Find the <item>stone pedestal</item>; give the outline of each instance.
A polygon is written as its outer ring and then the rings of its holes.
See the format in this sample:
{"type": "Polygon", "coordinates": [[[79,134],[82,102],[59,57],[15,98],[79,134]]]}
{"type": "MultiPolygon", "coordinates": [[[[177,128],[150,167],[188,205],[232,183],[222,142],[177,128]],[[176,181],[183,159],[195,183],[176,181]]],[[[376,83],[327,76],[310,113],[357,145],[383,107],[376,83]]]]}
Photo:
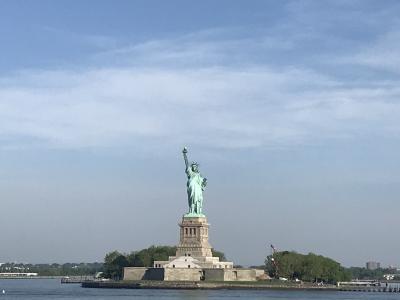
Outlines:
{"type": "Polygon", "coordinates": [[[208,241],[209,237],[209,225],[205,216],[203,215],[195,215],[187,214],[183,216],[181,223],[179,223],[180,231],[180,239],[175,256],[171,256],[168,261],[154,261],[153,268],[176,269],[191,269],[203,270],[208,268],[217,269],[233,269],[233,262],[223,262],[219,261],[219,257],[213,257],[212,252],[212,248],[208,241]]]}
{"type": "Polygon", "coordinates": [[[212,257],[211,246],[208,241],[208,237],[209,225],[205,216],[188,216],[184,215],[182,221],[179,225],[180,227],[180,241],[177,247],[176,257],[184,256],[199,257],[212,257]]]}

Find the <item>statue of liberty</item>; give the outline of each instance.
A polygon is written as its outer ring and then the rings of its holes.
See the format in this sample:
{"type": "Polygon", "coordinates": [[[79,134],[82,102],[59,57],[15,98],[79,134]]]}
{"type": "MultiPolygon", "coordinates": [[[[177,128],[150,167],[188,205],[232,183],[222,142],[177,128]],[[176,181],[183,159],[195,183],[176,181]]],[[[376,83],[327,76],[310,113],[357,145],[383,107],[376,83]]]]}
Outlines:
{"type": "Polygon", "coordinates": [[[183,152],[185,163],[186,169],[185,171],[187,175],[188,180],[187,181],[187,190],[189,210],[187,216],[205,216],[202,214],[203,198],[203,191],[207,183],[207,179],[202,177],[198,169],[199,163],[193,162],[189,165],[187,157],[187,152],[188,152],[185,146],[182,152],[183,152]]]}

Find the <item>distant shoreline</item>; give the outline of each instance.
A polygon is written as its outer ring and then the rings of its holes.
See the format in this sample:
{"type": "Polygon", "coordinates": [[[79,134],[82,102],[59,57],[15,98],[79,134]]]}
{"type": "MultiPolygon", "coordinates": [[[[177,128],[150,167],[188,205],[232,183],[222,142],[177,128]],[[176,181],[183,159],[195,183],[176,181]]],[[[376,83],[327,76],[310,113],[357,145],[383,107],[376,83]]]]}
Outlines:
{"type": "MultiPolygon", "coordinates": [[[[21,280],[23,279],[28,280],[45,279],[61,279],[67,277],[67,276],[62,276],[59,275],[55,276],[32,276],[28,277],[24,276],[18,277],[11,277],[7,276],[3,277],[0,277],[0,280],[4,280],[2,279],[9,280],[16,279],[21,280]]],[[[85,275],[81,276],[68,276],[70,277],[78,277],[76,278],[86,277],[85,275]]],[[[86,275],[88,276],[92,276],[93,278],[93,275],[86,275]]]]}

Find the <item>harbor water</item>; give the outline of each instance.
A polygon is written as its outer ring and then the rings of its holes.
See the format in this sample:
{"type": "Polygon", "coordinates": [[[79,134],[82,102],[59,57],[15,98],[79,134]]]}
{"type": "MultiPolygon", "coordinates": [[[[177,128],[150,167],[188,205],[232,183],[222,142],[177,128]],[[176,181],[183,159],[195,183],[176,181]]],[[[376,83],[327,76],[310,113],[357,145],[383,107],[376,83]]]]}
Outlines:
{"type": "Polygon", "coordinates": [[[81,288],[79,284],[61,284],[59,279],[0,279],[0,300],[13,299],[60,299],[95,300],[114,299],[118,300],[127,299],[137,299],[139,300],[150,299],[154,300],[159,299],[171,300],[194,299],[198,300],[205,299],[219,300],[236,299],[269,299],[284,300],[288,299],[307,300],[318,300],[341,299],[345,300],[358,299],[385,299],[389,300],[393,299],[400,300],[400,293],[379,293],[357,292],[325,291],[273,290],[156,290],[124,289],[90,289],[81,288]]]}

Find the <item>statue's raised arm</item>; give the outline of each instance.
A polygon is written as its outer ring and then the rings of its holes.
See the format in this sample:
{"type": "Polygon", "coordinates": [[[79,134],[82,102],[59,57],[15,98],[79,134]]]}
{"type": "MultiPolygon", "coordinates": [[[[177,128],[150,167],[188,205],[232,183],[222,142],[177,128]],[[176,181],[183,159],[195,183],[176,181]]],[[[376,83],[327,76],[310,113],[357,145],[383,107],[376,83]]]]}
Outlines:
{"type": "Polygon", "coordinates": [[[187,157],[187,153],[188,151],[186,147],[184,147],[182,152],[183,154],[184,159],[185,163],[186,171],[189,167],[189,165],[187,157]]]}

